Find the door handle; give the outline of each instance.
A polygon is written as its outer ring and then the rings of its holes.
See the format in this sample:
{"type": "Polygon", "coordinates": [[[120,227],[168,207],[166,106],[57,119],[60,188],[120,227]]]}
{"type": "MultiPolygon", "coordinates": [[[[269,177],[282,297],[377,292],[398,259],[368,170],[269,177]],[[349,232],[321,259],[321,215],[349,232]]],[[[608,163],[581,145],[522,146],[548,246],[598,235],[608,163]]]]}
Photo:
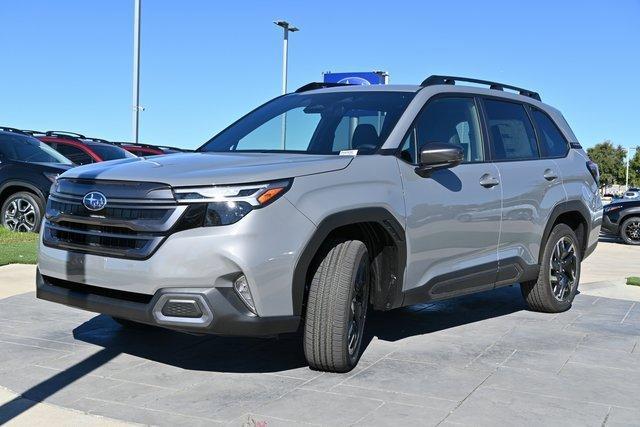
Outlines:
{"type": "Polygon", "coordinates": [[[557,173],[550,169],[546,169],[543,176],[548,181],[552,181],[558,178],[558,177],[557,173]]]}
{"type": "Polygon", "coordinates": [[[498,179],[494,177],[487,173],[487,174],[482,175],[479,182],[481,186],[485,187],[486,188],[491,188],[497,185],[500,183],[498,179]]]}

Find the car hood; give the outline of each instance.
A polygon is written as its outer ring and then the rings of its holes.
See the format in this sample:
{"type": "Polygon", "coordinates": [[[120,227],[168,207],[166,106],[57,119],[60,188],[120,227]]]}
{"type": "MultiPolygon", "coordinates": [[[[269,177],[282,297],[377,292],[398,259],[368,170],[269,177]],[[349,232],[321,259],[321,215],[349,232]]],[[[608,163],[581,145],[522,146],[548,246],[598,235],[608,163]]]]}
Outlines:
{"type": "Polygon", "coordinates": [[[76,167],[63,174],[61,178],[72,178],[110,180],[137,181],[164,183],[176,187],[186,186],[228,184],[264,181],[315,174],[339,170],[347,167],[352,159],[352,156],[269,153],[198,153],[185,153],[117,160],[76,167]]]}
{"type": "Polygon", "coordinates": [[[46,163],[26,162],[22,163],[33,169],[34,168],[43,172],[49,172],[62,174],[62,173],[75,167],[76,165],[71,164],[55,163],[46,163]]]}

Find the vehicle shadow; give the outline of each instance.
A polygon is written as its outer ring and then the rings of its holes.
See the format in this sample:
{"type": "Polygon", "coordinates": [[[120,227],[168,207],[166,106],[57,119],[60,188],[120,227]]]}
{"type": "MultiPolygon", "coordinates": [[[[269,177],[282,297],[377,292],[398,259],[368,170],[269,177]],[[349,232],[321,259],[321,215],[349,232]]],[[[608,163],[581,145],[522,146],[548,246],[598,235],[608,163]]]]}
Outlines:
{"type": "MultiPolygon", "coordinates": [[[[257,338],[210,336],[198,336],[152,327],[143,327],[139,329],[123,328],[108,316],[98,315],[73,330],[75,339],[103,347],[111,353],[124,353],[160,363],[189,370],[220,372],[253,373],[278,372],[306,366],[301,340],[302,332],[284,335],[276,338],[257,338]]],[[[416,305],[387,312],[372,312],[368,319],[363,343],[365,350],[374,337],[386,341],[397,341],[408,337],[426,334],[509,314],[526,309],[518,285],[501,289],[439,302],[416,305]]]]}
{"type": "MultiPolygon", "coordinates": [[[[300,332],[276,338],[247,338],[191,335],[154,327],[143,327],[136,329],[123,328],[108,316],[98,315],[73,330],[74,339],[96,345],[102,348],[74,365],[33,386],[15,398],[0,405],[0,425],[9,422],[35,405],[67,387],[124,354],[132,355],[162,364],[193,371],[251,373],[281,372],[306,366],[300,332]]],[[[374,337],[387,341],[397,341],[408,337],[427,334],[525,310],[518,286],[514,286],[440,302],[416,305],[387,312],[373,312],[369,317],[363,343],[365,352],[374,337]]]]}

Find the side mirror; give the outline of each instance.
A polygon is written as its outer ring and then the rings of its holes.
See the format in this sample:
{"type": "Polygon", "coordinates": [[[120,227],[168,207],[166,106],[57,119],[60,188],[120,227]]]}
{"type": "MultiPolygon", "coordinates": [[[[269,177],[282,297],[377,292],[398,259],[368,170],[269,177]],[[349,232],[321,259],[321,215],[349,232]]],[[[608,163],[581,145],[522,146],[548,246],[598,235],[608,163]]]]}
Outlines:
{"type": "Polygon", "coordinates": [[[425,177],[435,170],[451,168],[460,164],[463,160],[464,154],[462,148],[457,145],[446,143],[433,142],[425,144],[420,154],[420,158],[419,165],[416,169],[416,173],[421,176],[425,177]]]}

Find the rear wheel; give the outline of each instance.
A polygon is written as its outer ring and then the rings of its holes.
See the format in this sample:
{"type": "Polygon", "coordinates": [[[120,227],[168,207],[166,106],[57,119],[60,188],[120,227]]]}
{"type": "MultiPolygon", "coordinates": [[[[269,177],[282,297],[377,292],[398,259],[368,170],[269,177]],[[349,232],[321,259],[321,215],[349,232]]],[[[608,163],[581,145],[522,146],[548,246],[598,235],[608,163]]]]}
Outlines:
{"type": "Polygon", "coordinates": [[[627,219],[623,222],[620,228],[620,236],[627,244],[636,245],[640,245],[640,216],[635,216],[627,219]]]}
{"type": "Polygon", "coordinates": [[[539,275],[536,281],[521,283],[521,291],[530,309],[535,311],[556,313],[568,310],[577,292],[580,273],[581,254],[579,242],[573,230],[565,224],[559,224],[554,227],[547,240],[541,261],[539,275]]]}
{"type": "Polygon", "coordinates": [[[0,212],[1,216],[2,225],[9,230],[20,232],[38,232],[43,212],[42,204],[34,194],[27,192],[18,192],[9,196],[3,204],[0,212]]]}
{"type": "Polygon", "coordinates": [[[366,246],[362,241],[351,240],[332,243],[315,272],[309,289],[304,330],[304,352],[310,367],[314,369],[336,372],[346,372],[355,367],[360,357],[369,298],[370,278],[370,261],[366,246]]]}

